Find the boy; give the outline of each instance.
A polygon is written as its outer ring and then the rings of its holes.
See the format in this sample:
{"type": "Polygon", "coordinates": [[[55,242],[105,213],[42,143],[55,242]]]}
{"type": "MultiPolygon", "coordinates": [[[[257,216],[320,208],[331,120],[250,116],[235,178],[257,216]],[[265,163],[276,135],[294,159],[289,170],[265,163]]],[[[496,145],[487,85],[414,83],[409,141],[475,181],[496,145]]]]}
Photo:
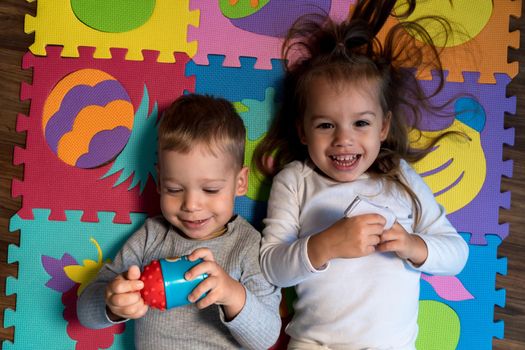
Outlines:
{"type": "Polygon", "coordinates": [[[85,327],[102,328],[131,319],[135,319],[135,345],[137,349],[218,349],[245,348],[266,349],[274,344],[279,334],[281,322],[279,314],[280,290],[264,280],[259,263],[260,234],[241,217],[233,215],[234,198],[247,193],[248,171],[244,164],[245,129],[242,120],[229,102],[223,99],[193,94],[181,96],[165,112],[159,127],[159,191],[162,216],[148,219],[141,228],[131,236],[112,262],[101,269],[97,277],[79,297],[77,309],[78,318],[85,327]],[[188,298],[192,304],[164,311],[147,307],[140,294],[143,284],[140,280],[140,270],[152,260],[187,255],[191,262],[201,257],[204,261],[187,272],[185,278],[190,280],[205,272],[208,276],[193,291],[188,298]],[[206,297],[198,299],[206,291],[206,297]]]}

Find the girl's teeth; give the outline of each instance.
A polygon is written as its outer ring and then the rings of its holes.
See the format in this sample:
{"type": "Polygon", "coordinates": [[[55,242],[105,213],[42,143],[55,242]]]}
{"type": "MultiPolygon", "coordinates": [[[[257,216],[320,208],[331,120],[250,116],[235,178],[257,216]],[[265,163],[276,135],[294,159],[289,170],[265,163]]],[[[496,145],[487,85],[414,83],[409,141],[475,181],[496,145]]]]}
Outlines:
{"type": "Polygon", "coordinates": [[[339,161],[352,161],[356,159],[358,157],[355,155],[347,155],[343,156],[332,156],[333,159],[339,161]]]}

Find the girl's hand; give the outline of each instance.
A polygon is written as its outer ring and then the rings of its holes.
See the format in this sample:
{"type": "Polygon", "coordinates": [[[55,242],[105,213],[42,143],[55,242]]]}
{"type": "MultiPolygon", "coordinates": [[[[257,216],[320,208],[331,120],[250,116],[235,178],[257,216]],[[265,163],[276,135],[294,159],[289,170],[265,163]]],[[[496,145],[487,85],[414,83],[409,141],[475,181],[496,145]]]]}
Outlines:
{"type": "Polygon", "coordinates": [[[410,260],[414,265],[419,266],[423,264],[426,260],[428,255],[428,250],[426,244],[418,235],[410,234],[397,222],[391,227],[391,229],[384,232],[381,236],[381,242],[377,247],[378,251],[385,252],[394,252],[401,258],[410,260]]]}
{"type": "Polygon", "coordinates": [[[106,286],[105,299],[109,318],[113,321],[117,321],[121,319],[136,319],[144,316],[148,309],[148,305],[145,305],[140,293],[140,291],[144,286],[143,282],[139,280],[141,274],[139,267],[134,265],[130,267],[128,271],[118,276],[106,286]]]}
{"type": "Polygon", "coordinates": [[[354,258],[368,255],[376,251],[376,247],[381,241],[380,237],[383,232],[386,221],[384,217],[378,214],[366,214],[354,216],[349,218],[343,218],[327,229],[311,237],[308,242],[308,255],[313,266],[318,269],[325,265],[330,260],[336,258],[354,258]]]}
{"type": "Polygon", "coordinates": [[[204,261],[191,269],[186,273],[185,278],[190,280],[204,273],[208,275],[192,292],[188,297],[190,302],[196,302],[196,306],[201,310],[213,304],[217,304],[222,306],[227,320],[232,320],[241,311],[244,306],[246,298],[246,293],[242,284],[227,274],[215,261],[212,252],[207,248],[199,248],[192,252],[188,257],[189,261],[194,261],[200,258],[204,261]],[[208,293],[204,298],[198,300],[206,291],[208,293]]]}

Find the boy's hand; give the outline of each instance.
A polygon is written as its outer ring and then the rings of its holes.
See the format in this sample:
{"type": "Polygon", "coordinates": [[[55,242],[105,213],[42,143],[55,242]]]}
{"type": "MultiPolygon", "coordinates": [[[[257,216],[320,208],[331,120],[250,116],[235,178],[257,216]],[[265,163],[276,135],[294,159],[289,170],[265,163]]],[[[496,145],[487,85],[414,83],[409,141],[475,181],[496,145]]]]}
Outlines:
{"type": "Polygon", "coordinates": [[[111,320],[116,321],[120,319],[136,319],[144,316],[148,309],[148,305],[145,305],[140,293],[140,291],[144,286],[143,282],[139,280],[141,274],[139,267],[134,265],[130,267],[128,271],[118,276],[106,286],[105,298],[108,311],[108,316],[111,320]]]}
{"type": "Polygon", "coordinates": [[[378,251],[385,252],[394,252],[401,258],[410,260],[414,265],[419,266],[423,264],[426,260],[428,255],[428,250],[424,241],[417,235],[409,234],[397,221],[391,229],[384,232],[381,237],[381,242],[377,247],[378,251]]]}
{"type": "Polygon", "coordinates": [[[310,237],[308,244],[308,254],[312,265],[317,269],[322,267],[330,260],[336,258],[354,258],[368,255],[376,251],[376,246],[380,243],[386,221],[382,215],[376,214],[365,214],[341,219],[324,231],[310,237]]]}
{"type": "Polygon", "coordinates": [[[244,306],[246,298],[246,293],[244,288],[241,283],[229,276],[215,261],[212,252],[207,248],[199,248],[192,252],[188,257],[189,261],[194,261],[200,258],[204,261],[191,269],[186,273],[185,278],[190,280],[204,273],[208,275],[192,292],[188,297],[190,302],[197,302],[196,305],[200,310],[214,304],[222,305],[227,320],[232,320],[241,311],[244,306]],[[207,291],[208,293],[205,297],[197,301],[207,291]]]}

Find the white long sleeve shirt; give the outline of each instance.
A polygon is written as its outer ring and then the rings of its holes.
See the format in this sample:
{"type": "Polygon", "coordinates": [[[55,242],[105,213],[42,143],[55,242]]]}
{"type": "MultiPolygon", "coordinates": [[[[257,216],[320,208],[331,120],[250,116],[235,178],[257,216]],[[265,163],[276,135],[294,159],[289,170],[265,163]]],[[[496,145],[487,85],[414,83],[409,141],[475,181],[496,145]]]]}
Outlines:
{"type": "Polygon", "coordinates": [[[281,287],[295,286],[298,298],[294,305],[294,317],[285,330],[293,338],[325,345],[335,349],[415,349],[419,296],[420,272],[438,275],[455,275],[462,270],[468,257],[468,246],[447,219],[443,208],[436,201],[431,191],[418,174],[403,160],[400,165],[403,177],[422,203],[421,218],[416,227],[412,201],[400,187],[372,178],[365,174],[354,181],[346,183],[336,182],[315,171],[309,162],[304,163],[296,161],[288,165],[274,178],[268,204],[268,216],[264,221],[265,225],[261,250],[261,264],[263,272],[269,281],[281,287]],[[327,228],[343,217],[344,211],[357,195],[388,208],[395,213],[397,220],[409,233],[418,235],[427,243],[428,257],[423,265],[415,267],[391,253],[376,253],[360,258],[331,260],[322,270],[316,270],[309,261],[307,250],[307,242],[310,236],[327,228]]]}

